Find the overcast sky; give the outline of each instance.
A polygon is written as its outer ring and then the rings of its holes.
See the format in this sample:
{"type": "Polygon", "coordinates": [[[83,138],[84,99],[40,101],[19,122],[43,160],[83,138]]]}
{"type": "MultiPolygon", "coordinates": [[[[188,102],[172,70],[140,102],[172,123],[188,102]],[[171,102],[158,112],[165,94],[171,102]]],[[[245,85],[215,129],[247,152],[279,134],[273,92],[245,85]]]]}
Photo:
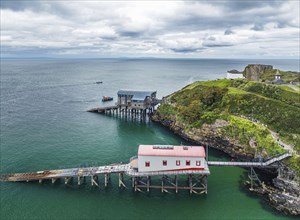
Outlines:
{"type": "Polygon", "coordinates": [[[1,1],[1,57],[161,57],[172,58],[176,57],[189,58],[299,58],[300,23],[299,18],[299,13],[300,4],[298,0],[288,1],[259,0],[245,1],[230,0],[232,1],[141,1],[137,2],[131,1],[31,1],[1,1]]]}

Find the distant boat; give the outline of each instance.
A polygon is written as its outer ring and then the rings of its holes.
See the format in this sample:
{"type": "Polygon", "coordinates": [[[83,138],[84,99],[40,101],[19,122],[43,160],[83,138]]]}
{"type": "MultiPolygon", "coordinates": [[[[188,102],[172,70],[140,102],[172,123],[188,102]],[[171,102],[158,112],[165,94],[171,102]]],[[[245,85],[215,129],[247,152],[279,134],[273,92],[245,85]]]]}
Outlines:
{"type": "Polygon", "coordinates": [[[97,81],[96,84],[102,84],[104,82],[102,81],[97,81]]]}
{"type": "Polygon", "coordinates": [[[113,97],[105,96],[103,96],[102,101],[102,102],[111,101],[113,100],[113,97]]]}

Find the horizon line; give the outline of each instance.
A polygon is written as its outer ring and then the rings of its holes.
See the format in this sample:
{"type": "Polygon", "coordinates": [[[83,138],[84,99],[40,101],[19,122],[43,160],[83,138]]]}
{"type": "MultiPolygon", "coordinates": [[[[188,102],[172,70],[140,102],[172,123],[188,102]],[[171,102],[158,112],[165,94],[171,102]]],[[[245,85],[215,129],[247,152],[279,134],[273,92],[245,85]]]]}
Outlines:
{"type": "Polygon", "coordinates": [[[278,57],[269,57],[261,58],[263,57],[253,58],[254,57],[244,58],[246,57],[241,58],[231,57],[233,58],[223,57],[199,57],[195,58],[191,57],[142,57],[144,56],[138,57],[89,57],[38,57],[32,56],[34,57],[0,57],[0,60],[13,59],[61,59],[61,60],[68,59],[117,59],[154,59],[179,60],[203,60],[208,59],[235,60],[283,60],[299,60],[300,58],[294,57],[286,57],[282,58],[278,57]]]}

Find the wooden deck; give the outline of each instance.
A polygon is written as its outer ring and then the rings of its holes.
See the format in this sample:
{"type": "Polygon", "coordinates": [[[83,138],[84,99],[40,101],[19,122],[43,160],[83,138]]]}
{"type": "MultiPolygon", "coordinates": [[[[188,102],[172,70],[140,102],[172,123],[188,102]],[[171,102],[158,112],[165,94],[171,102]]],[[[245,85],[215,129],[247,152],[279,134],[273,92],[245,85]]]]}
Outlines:
{"type": "Polygon", "coordinates": [[[137,167],[137,160],[132,160],[131,163],[125,164],[117,164],[104,166],[100,166],[81,168],[60,169],[54,170],[49,170],[33,172],[23,173],[4,174],[0,174],[0,181],[30,181],[47,179],[68,178],[73,177],[77,177],[96,176],[100,174],[105,174],[120,173],[125,174],[131,177],[153,176],[166,175],[172,175],[195,174],[203,174],[207,175],[210,174],[209,166],[229,166],[252,167],[272,167],[273,164],[280,161],[292,156],[292,153],[286,153],[282,155],[269,160],[265,162],[234,162],[212,161],[208,161],[205,165],[205,170],[191,170],[169,171],[138,172],[137,167]]]}
{"type": "Polygon", "coordinates": [[[89,110],[88,111],[88,112],[99,113],[105,113],[107,111],[118,110],[118,106],[106,106],[108,107],[93,108],[89,110]]]}
{"type": "Polygon", "coordinates": [[[33,172],[25,173],[4,174],[0,174],[0,181],[13,181],[11,182],[20,181],[31,181],[49,179],[65,178],[76,177],[80,177],[95,176],[101,174],[123,173],[131,177],[149,176],[164,175],[169,175],[192,174],[209,174],[209,169],[197,171],[192,170],[180,171],[167,171],[145,172],[139,172],[135,169],[132,168],[130,164],[117,164],[115,165],[103,166],[80,168],[76,168],[53,170],[49,170],[33,172]]]}

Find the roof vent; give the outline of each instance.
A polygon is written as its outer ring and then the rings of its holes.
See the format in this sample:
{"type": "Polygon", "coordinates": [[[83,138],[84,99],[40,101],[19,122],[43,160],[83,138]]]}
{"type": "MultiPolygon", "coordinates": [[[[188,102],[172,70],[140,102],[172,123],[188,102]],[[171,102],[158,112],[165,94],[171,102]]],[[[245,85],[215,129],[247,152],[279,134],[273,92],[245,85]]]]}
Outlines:
{"type": "Polygon", "coordinates": [[[164,149],[173,150],[174,148],[174,146],[170,145],[153,145],[153,149],[164,149]]]}
{"type": "Polygon", "coordinates": [[[183,146],[183,150],[188,150],[188,147],[187,146],[183,146]]]}

